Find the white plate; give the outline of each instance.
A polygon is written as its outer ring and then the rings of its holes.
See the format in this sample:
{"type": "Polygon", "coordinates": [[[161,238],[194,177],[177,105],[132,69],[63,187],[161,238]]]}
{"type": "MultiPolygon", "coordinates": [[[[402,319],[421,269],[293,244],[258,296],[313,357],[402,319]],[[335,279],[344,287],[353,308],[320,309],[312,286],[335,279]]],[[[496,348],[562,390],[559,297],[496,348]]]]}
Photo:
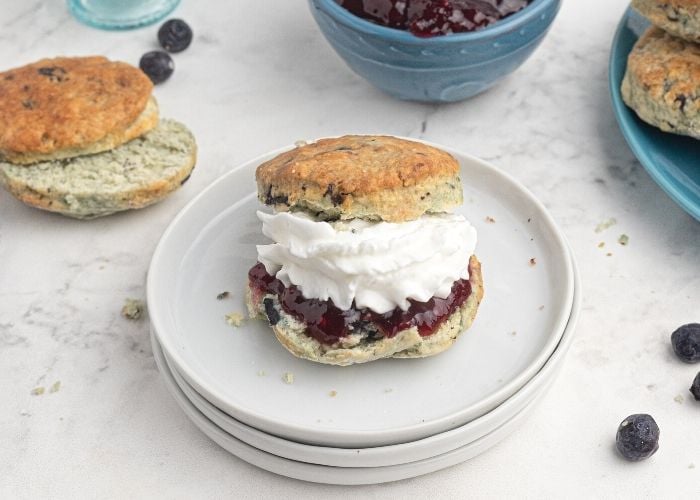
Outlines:
{"type": "Polygon", "coordinates": [[[265,470],[288,477],[311,482],[341,485],[352,485],[373,484],[410,478],[439,470],[462,462],[479,455],[505,438],[521,424],[539,400],[538,398],[495,430],[475,441],[447,453],[411,463],[381,467],[358,468],[346,467],[332,467],[290,460],[260,450],[251,446],[227,433],[205,417],[187,398],[177,385],[168,368],[162,351],[154,335],[152,339],[154,356],[168,388],[178,404],[185,413],[200,430],[221,447],[245,461],[265,470]]]}
{"type": "Polygon", "coordinates": [[[498,407],[464,425],[448,431],[413,442],[380,447],[351,449],[314,446],[290,441],[259,431],[232,418],[207,401],[188,384],[166,358],[167,370],[185,396],[206,418],[226,432],[246,443],[263,451],[292,460],[322,465],[342,467],[375,467],[396,465],[425,459],[462,447],[486,435],[505,423],[548,389],[558,374],[571,341],[578,318],[581,302],[580,283],[577,272],[573,308],[563,336],[556,350],[540,371],[517,392],[498,407]]]}
{"type": "Polygon", "coordinates": [[[255,244],[265,242],[255,211],[260,208],[255,196],[254,167],[280,152],[271,153],[243,165],[218,179],[182,210],[166,230],[154,254],[148,276],[148,310],[160,344],[179,371],[195,389],[222,410],[243,423],[290,440],[333,447],[373,447],[412,441],[455,428],[488,412],[521,388],[544,365],[559,341],[572,308],[574,282],[570,254],[563,237],[542,205],[515,180],[480,160],[447,149],[461,162],[466,204],[458,210],[474,224],[479,233],[477,253],[483,264],[486,295],[473,327],[450,350],[438,356],[419,360],[386,360],[348,367],[325,366],[292,357],[275,339],[267,325],[253,320],[236,329],[224,322],[225,313],[245,311],[243,292],[249,268],[256,262],[255,244]],[[295,381],[290,385],[281,382],[283,373],[294,373],[295,381]],[[229,299],[218,301],[215,296],[224,290],[232,293],[229,299]]]}

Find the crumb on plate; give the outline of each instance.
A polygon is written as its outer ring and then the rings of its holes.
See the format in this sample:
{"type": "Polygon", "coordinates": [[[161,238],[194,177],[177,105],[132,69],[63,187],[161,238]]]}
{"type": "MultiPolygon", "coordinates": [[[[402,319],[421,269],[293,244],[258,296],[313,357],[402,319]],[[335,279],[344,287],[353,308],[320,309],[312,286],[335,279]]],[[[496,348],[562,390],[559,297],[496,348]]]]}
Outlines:
{"type": "Polygon", "coordinates": [[[49,389],[49,393],[55,393],[59,391],[61,387],[61,382],[59,381],[57,381],[53,383],[49,389]]]}
{"type": "Polygon", "coordinates": [[[492,216],[487,216],[485,219],[486,222],[489,223],[494,223],[496,222],[495,218],[491,217],[492,216]]]}
{"type": "Polygon", "coordinates": [[[266,374],[265,370],[259,370],[257,373],[258,376],[262,377],[266,376],[266,374]]]}
{"type": "Polygon", "coordinates": [[[605,242],[601,241],[597,246],[599,247],[597,248],[603,248],[605,246],[605,242]]]}
{"type": "Polygon", "coordinates": [[[145,308],[145,305],[143,301],[136,299],[127,298],[121,310],[121,315],[125,318],[131,320],[137,320],[141,318],[145,308]]]}
{"type": "Polygon", "coordinates": [[[337,391],[333,390],[332,389],[329,393],[330,398],[331,397],[335,397],[337,395],[337,391]]]}
{"type": "Polygon", "coordinates": [[[240,327],[244,320],[244,316],[240,313],[236,312],[235,312],[230,313],[225,315],[225,319],[228,325],[235,327],[240,327]]]}
{"type": "Polygon", "coordinates": [[[678,394],[678,395],[674,397],[674,401],[679,404],[683,404],[684,400],[684,397],[680,394],[678,394]]]}
{"type": "Polygon", "coordinates": [[[529,259],[529,265],[531,266],[535,266],[536,264],[536,260],[534,257],[529,259]]]}
{"type": "Polygon", "coordinates": [[[216,296],[217,301],[218,300],[222,300],[228,297],[231,294],[227,291],[224,291],[220,293],[216,296]]]}
{"type": "Polygon", "coordinates": [[[629,236],[625,234],[621,234],[618,239],[618,243],[623,246],[624,246],[628,245],[629,241],[629,236]]]}
{"type": "Polygon", "coordinates": [[[289,385],[293,384],[294,382],[294,374],[290,372],[287,372],[283,374],[282,378],[283,382],[289,385]]]}
{"type": "Polygon", "coordinates": [[[607,220],[600,223],[596,226],[595,231],[596,233],[600,233],[605,230],[615,225],[617,222],[615,218],[611,218],[607,220]]]}
{"type": "Polygon", "coordinates": [[[34,396],[43,395],[45,391],[45,388],[42,386],[38,387],[36,387],[31,390],[30,393],[30,394],[34,396]]]}

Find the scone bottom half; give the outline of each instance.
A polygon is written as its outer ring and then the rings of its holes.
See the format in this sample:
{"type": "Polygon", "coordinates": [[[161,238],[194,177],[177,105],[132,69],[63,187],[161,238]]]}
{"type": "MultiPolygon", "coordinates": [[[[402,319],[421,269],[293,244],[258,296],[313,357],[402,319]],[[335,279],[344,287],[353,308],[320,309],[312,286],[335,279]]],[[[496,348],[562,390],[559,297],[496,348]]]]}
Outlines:
{"type": "Polygon", "coordinates": [[[448,212],[463,203],[463,197],[458,162],[448,153],[423,143],[387,136],[344,136],[337,138],[323,139],[296,147],[260,165],[256,171],[256,177],[259,200],[277,211],[290,211],[301,210],[311,213],[319,220],[345,220],[358,218],[373,221],[402,222],[419,218],[423,214],[448,212]]]}
{"type": "Polygon", "coordinates": [[[411,301],[411,306],[406,312],[398,308],[385,314],[378,314],[368,309],[339,310],[332,302],[304,298],[295,286],[286,287],[274,277],[269,275],[262,264],[258,264],[249,271],[246,300],[250,316],[268,322],[281,344],[295,356],[320,363],[343,366],[386,358],[411,358],[431,356],[447,350],[463,332],[471,326],[484,293],[481,266],[476,256],[472,256],[469,263],[470,279],[455,282],[447,299],[433,298],[426,302],[411,301]]]}

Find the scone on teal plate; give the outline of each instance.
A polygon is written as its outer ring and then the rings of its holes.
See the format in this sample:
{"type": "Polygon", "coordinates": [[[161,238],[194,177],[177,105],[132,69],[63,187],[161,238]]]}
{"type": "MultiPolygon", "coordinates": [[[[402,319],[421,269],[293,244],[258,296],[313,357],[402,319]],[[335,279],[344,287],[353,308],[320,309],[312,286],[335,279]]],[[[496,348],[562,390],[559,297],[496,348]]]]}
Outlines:
{"type": "Polygon", "coordinates": [[[626,72],[621,85],[621,92],[624,102],[637,113],[642,120],[666,132],[700,138],[700,45],[673,36],[657,27],[650,27],[639,39],[629,54],[626,72]]]}
{"type": "Polygon", "coordinates": [[[632,6],[655,25],[676,36],[686,39],[686,40],[700,43],[700,0],[632,0],[632,6]]]}
{"type": "Polygon", "coordinates": [[[476,231],[463,216],[450,213],[463,202],[458,162],[448,153],[422,143],[385,136],[343,136],[299,146],[257,167],[258,198],[274,211],[258,213],[265,234],[273,243],[258,246],[258,263],[249,271],[246,295],[250,315],[268,322],[279,341],[295,356],[318,362],[345,366],[390,357],[425,357],[445,351],[472,324],[484,292],[480,264],[475,254],[476,231]]]}

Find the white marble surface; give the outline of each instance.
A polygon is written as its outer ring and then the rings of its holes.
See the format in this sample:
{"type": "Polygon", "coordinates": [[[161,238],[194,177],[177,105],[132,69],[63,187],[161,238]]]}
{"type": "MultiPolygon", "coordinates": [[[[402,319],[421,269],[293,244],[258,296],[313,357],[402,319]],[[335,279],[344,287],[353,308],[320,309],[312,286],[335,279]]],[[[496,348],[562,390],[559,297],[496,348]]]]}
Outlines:
{"type": "MultiPolygon", "coordinates": [[[[156,90],[163,114],[189,123],[198,138],[201,159],[189,183],[171,198],[153,208],[82,223],[28,208],[3,193],[0,200],[0,498],[151,497],[187,498],[198,497],[366,498],[447,497],[697,497],[700,493],[700,405],[686,391],[698,368],[675,361],[669,347],[669,332],[683,323],[700,320],[700,227],[662,192],[633,158],[614,122],[607,89],[607,59],[614,28],[627,4],[624,0],[567,1],[544,44],[524,66],[495,89],[468,102],[441,106],[407,104],[378,93],[346,68],[322,38],[302,0],[267,2],[251,0],[194,2],[185,0],[175,14],[188,20],[198,34],[190,49],[176,56],[176,75],[156,90]],[[147,321],[127,321],[118,314],[125,297],[143,298],[147,265],[160,233],[180,208],[216,177],[245,160],[296,140],[352,132],[377,132],[427,138],[487,159],[522,180],[548,207],[569,238],[580,263],[585,297],[578,334],[562,374],[540,407],[516,435],[472,461],[425,477],[385,485],[347,488],[302,483],[261,471],[226,453],[197,431],[172,400],[156,370],[149,344],[147,321]],[[626,415],[637,412],[653,413],[662,429],[660,452],[644,463],[625,463],[613,453],[615,428],[626,415]],[[595,227],[612,216],[619,224],[597,235],[595,227]],[[622,232],[630,236],[629,246],[621,247],[616,240],[622,232]],[[46,387],[44,395],[31,395],[35,387],[46,387]],[[60,391],[48,392],[60,380],[60,391]]],[[[142,53],[155,47],[155,27],[122,33],[99,32],[70,19],[63,1],[5,2],[0,10],[0,69],[52,55],[98,53],[136,63],[142,53]]]]}

